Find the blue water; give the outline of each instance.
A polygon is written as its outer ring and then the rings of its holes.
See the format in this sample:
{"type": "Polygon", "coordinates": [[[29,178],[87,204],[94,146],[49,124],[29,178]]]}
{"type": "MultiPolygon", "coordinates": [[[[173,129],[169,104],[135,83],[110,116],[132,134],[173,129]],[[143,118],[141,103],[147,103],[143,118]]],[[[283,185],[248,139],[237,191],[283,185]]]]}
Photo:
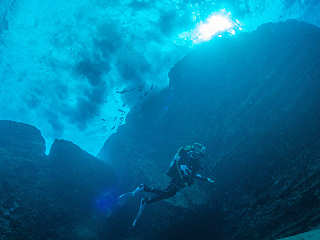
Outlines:
{"type": "Polygon", "coordinates": [[[122,240],[177,239],[262,240],[277,239],[319,227],[320,145],[319,85],[320,67],[320,2],[316,0],[114,0],[0,0],[0,240],[92,240],[101,239],[122,240]],[[134,230],[131,226],[142,197],[132,194],[120,204],[119,195],[133,190],[142,183],[161,189],[165,189],[170,179],[164,174],[172,158],[180,147],[195,142],[203,143],[208,150],[200,173],[217,181],[212,185],[206,182],[197,182],[168,199],[147,207],[134,230]]]}
{"type": "Polygon", "coordinates": [[[219,2],[211,1],[186,1],[182,0],[172,1],[125,0],[105,1],[101,0],[63,1],[24,1],[2,0],[0,4],[0,78],[2,82],[0,90],[1,106],[0,118],[25,122],[37,126],[42,132],[47,141],[47,151],[55,138],[63,138],[73,141],[92,154],[97,154],[105,141],[121,125],[125,123],[125,118],[131,107],[142,101],[149,91],[158,91],[168,86],[168,73],[171,67],[188,52],[193,45],[190,34],[202,22],[215,13],[225,10],[234,21],[238,20],[243,31],[252,31],[263,23],[281,21],[290,18],[300,19],[316,25],[320,24],[319,10],[320,6],[318,2],[313,0],[305,1],[226,1],[219,2]],[[128,90],[127,94],[118,94],[124,90],[128,90]]]}

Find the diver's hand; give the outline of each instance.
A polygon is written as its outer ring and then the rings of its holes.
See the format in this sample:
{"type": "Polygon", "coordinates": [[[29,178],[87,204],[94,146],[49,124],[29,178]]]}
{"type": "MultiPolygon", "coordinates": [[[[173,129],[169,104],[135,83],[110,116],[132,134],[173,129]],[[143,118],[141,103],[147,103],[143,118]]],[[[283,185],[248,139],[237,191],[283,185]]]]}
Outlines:
{"type": "Polygon", "coordinates": [[[191,175],[191,170],[185,165],[180,165],[180,168],[184,175],[187,176],[191,175]]]}
{"type": "Polygon", "coordinates": [[[215,180],[212,179],[208,177],[207,180],[209,183],[215,183],[215,180]]]}
{"type": "Polygon", "coordinates": [[[195,176],[197,179],[211,183],[215,183],[215,180],[212,179],[208,177],[204,177],[200,174],[196,174],[195,176]]]}

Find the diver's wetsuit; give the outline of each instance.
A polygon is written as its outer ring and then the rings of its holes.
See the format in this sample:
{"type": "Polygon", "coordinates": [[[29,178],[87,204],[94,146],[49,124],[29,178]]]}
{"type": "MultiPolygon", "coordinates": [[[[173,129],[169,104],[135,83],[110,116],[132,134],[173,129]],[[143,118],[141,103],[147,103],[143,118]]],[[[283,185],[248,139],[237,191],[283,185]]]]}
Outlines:
{"type": "Polygon", "coordinates": [[[175,165],[171,173],[167,172],[167,173],[171,178],[169,185],[163,190],[152,188],[145,185],[143,191],[156,194],[155,196],[149,199],[146,199],[146,203],[149,204],[156,202],[173,197],[173,196],[187,185],[189,186],[193,184],[195,175],[201,168],[200,163],[200,159],[196,159],[192,157],[187,149],[181,148],[176,155],[174,161],[175,165]],[[190,174],[186,175],[181,172],[180,168],[181,164],[187,166],[189,170],[191,170],[190,174]]]}
{"type": "Polygon", "coordinates": [[[155,194],[152,198],[141,198],[139,210],[132,224],[132,227],[135,227],[146,205],[149,204],[172,197],[179,191],[188,185],[188,186],[192,185],[195,179],[197,179],[211,183],[215,182],[214,180],[208,177],[204,177],[197,172],[201,169],[200,163],[200,159],[205,156],[206,149],[204,145],[197,143],[193,143],[192,145],[181,147],[175,155],[173,159],[170,164],[167,174],[171,179],[169,185],[163,190],[161,190],[149,187],[144,184],[140,184],[134,191],[123,194],[119,197],[119,200],[125,199],[129,196],[134,196],[138,193],[142,191],[155,194]]]}
{"type": "Polygon", "coordinates": [[[184,183],[183,183],[178,179],[172,179],[166,189],[162,190],[157,189],[148,187],[149,186],[144,185],[144,191],[147,192],[154,193],[157,195],[149,199],[146,199],[146,203],[149,204],[166,199],[173,197],[175,194],[183,188],[185,187],[184,183]]]}

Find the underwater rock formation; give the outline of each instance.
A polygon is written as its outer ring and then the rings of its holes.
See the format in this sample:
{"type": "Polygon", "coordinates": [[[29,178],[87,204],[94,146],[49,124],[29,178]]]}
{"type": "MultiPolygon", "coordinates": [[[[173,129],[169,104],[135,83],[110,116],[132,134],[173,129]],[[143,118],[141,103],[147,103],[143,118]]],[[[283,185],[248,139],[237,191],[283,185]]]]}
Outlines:
{"type": "Polygon", "coordinates": [[[20,155],[29,155],[29,154],[41,156],[45,156],[45,143],[44,139],[41,135],[40,131],[34,127],[26,124],[2,120],[0,126],[0,146],[8,151],[13,152],[20,155]]]}
{"type": "Polygon", "coordinates": [[[148,211],[141,219],[141,233],[147,228],[146,221],[154,234],[142,239],[160,239],[162,235],[169,239],[192,239],[213,236],[217,239],[274,239],[305,231],[320,224],[320,195],[318,190],[320,185],[320,114],[319,110],[320,96],[320,50],[318,46],[320,39],[320,29],[311,25],[294,21],[275,24],[265,24],[252,33],[244,33],[233,39],[218,39],[202,45],[195,49],[170,71],[170,87],[162,92],[155,94],[129,114],[125,125],[120,128],[118,133],[109,138],[99,156],[111,164],[120,178],[122,189],[128,190],[143,182],[151,185],[164,187],[168,180],[165,173],[171,159],[179,146],[197,141],[208,145],[209,155],[204,161],[205,169],[203,174],[214,176],[217,182],[214,187],[204,184],[198,184],[177,195],[173,200],[150,206],[148,211]],[[160,216],[151,213],[163,208],[166,204],[171,206],[165,218],[162,210],[160,216]],[[169,216],[177,216],[180,208],[185,208],[184,216],[180,222],[169,216]]]}
{"type": "Polygon", "coordinates": [[[0,240],[17,239],[31,240],[56,239],[97,239],[99,225],[104,223],[100,220],[105,218],[105,213],[101,213],[95,204],[100,195],[115,184],[115,175],[108,165],[83,151],[72,143],[58,140],[54,143],[49,156],[45,156],[45,142],[39,130],[26,124],[8,121],[0,121],[0,234],[0,240]]]}

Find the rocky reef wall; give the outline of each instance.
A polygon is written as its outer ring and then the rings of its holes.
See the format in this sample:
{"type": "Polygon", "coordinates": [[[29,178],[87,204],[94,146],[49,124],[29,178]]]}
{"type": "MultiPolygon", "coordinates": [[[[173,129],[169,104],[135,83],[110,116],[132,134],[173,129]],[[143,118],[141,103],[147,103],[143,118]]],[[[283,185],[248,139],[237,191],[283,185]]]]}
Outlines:
{"type": "Polygon", "coordinates": [[[168,180],[165,173],[171,159],[179,146],[197,141],[207,145],[209,153],[203,163],[205,167],[203,174],[213,176],[217,181],[216,185],[198,184],[178,194],[174,199],[153,206],[141,219],[140,230],[148,228],[145,222],[152,228],[149,238],[157,239],[164,235],[169,239],[190,239],[213,236],[217,239],[274,239],[305,231],[319,224],[320,196],[318,189],[320,185],[319,145],[320,141],[320,81],[320,29],[311,25],[294,21],[283,22],[285,23],[265,24],[252,33],[244,33],[234,38],[226,39],[218,39],[194,49],[191,53],[173,67],[170,73],[170,88],[152,96],[128,115],[127,124],[108,140],[99,156],[112,165],[120,179],[122,188],[128,190],[143,182],[159,187],[164,187],[168,180]],[[165,215],[162,210],[158,216],[150,213],[165,206],[171,206],[165,215]],[[169,217],[184,214],[180,221],[169,217]],[[163,226],[161,230],[154,226],[163,226]],[[179,209],[185,209],[182,214],[179,209]]]}
{"type": "Polygon", "coordinates": [[[109,206],[99,206],[99,200],[107,199],[112,200],[110,196],[100,196],[109,191],[114,188],[116,180],[113,170],[106,164],[85,152],[72,143],[61,140],[57,140],[53,145],[49,155],[45,155],[45,142],[39,130],[26,124],[8,121],[0,121],[0,236],[0,240],[22,239],[26,240],[61,239],[97,239],[100,231],[103,227],[109,206]]]}

